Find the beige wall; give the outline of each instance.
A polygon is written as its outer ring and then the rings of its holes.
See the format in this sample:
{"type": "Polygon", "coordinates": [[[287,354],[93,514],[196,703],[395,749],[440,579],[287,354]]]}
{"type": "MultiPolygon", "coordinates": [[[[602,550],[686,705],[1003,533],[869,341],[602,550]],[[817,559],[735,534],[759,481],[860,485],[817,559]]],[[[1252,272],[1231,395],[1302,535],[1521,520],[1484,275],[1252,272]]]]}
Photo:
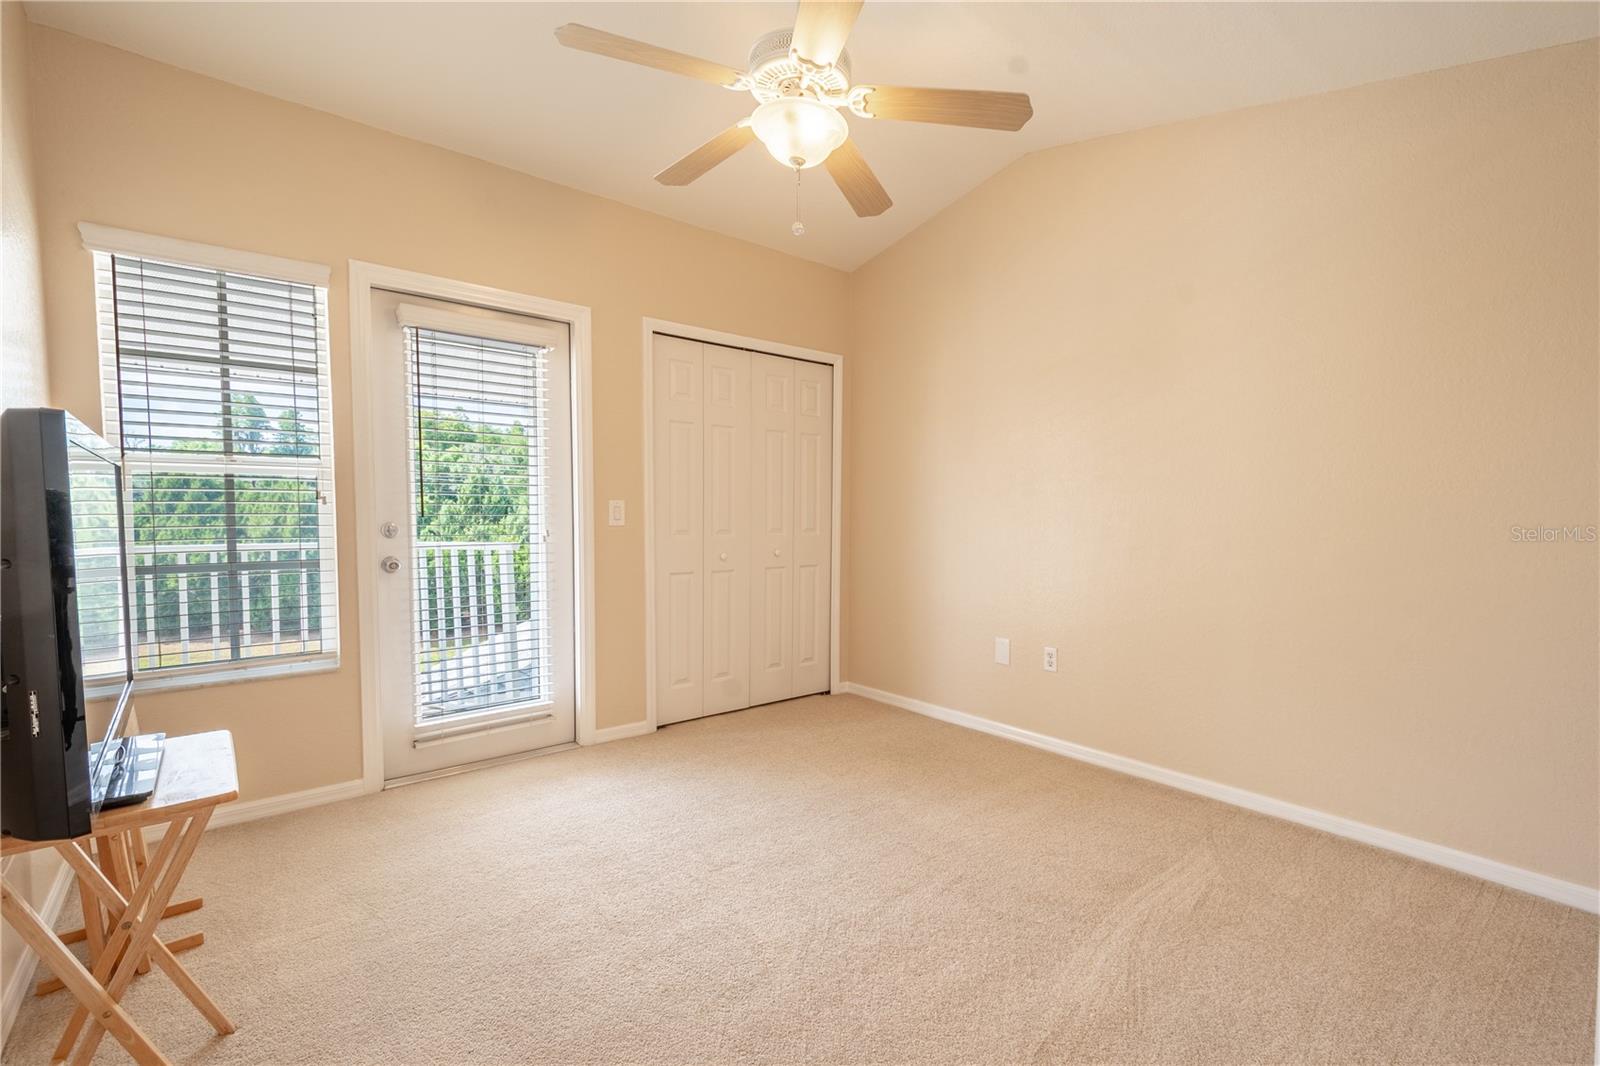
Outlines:
{"type": "Polygon", "coordinates": [[[848,443],[850,679],[1398,831],[1587,885],[1597,884],[1597,546],[1513,542],[1512,526],[1594,525],[1597,516],[1597,49],[1591,42],[1040,152],[1010,167],[857,273],[848,443]],[[992,663],[995,635],[1012,638],[1012,666],[992,663]],[[1060,646],[1060,673],[1040,669],[1045,644],[1060,646]]]}
{"type": "MultiPolygon", "coordinates": [[[[49,403],[48,373],[45,348],[31,123],[29,114],[27,25],[20,1],[0,2],[0,406],[43,406],[49,403]]],[[[34,852],[4,860],[5,878],[36,907],[42,906],[61,865],[53,853],[34,852]]],[[[28,951],[8,926],[0,926],[0,987],[7,987],[28,951]]],[[[9,1027],[8,1014],[0,1022],[9,1027]]]]}
{"type": "Polygon", "coordinates": [[[38,224],[36,214],[35,166],[29,112],[30,105],[27,36],[29,29],[20,0],[4,0],[0,7],[0,80],[0,227],[0,355],[4,367],[0,377],[0,407],[46,405],[49,395],[41,288],[38,224]]]}
{"type": "Polygon", "coordinates": [[[181,733],[224,726],[235,731],[245,799],[351,780],[361,775],[354,509],[346,261],[355,258],[589,306],[593,310],[598,725],[602,728],[642,719],[644,715],[641,318],[652,316],[837,352],[846,351],[846,276],[835,271],[48,29],[35,26],[33,74],[38,167],[51,178],[40,192],[54,400],[95,423],[99,407],[90,256],[81,247],[75,227],[81,220],[332,265],[330,303],[344,664],[338,673],[142,696],[139,705],[142,727],[181,733]],[[608,498],[627,499],[631,522],[621,529],[606,526],[603,512],[608,498]]]}

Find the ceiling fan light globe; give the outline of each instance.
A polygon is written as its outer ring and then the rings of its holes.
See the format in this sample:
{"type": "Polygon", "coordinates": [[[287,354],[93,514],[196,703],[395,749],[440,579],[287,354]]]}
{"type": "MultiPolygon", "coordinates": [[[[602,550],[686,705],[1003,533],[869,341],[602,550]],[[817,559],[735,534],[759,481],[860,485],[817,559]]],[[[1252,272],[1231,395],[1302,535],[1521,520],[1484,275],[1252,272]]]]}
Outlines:
{"type": "Polygon", "coordinates": [[[751,117],[751,128],[772,156],[784,166],[806,170],[821,163],[848,137],[848,124],[834,107],[806,97],[787,97],[767,102],[756,108],[751,117]]]}

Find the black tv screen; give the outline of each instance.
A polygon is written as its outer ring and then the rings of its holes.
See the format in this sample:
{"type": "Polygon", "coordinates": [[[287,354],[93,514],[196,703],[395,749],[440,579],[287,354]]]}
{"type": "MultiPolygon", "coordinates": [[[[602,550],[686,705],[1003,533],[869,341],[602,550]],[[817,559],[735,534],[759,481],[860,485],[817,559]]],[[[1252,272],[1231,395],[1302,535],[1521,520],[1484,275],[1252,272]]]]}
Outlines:
{"type": "Polygon", "coordinates": [[[105,737],[118,736],[129,708],[134,666],[120,470],[116,455],[107,443],[66,412],[39,408],[7,410],[0,415],[0,716],[0,831],[29,840],[59,839],[87,834],[103,769],[92,764],[109,746],[92,747],[85,715],[85,685],[112,688],[118,695],[105,737]]]}

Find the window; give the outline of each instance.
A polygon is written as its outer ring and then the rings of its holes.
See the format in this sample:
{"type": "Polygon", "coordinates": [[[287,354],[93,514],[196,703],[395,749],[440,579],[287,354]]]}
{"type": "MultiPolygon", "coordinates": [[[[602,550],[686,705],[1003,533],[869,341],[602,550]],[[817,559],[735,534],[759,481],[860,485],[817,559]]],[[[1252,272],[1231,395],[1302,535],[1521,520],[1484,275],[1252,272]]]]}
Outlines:
{"type": "MultiPolygon", "coordinates": [[[[405,324],[412,412],[407,421],[414,465],[412,499],[416,525],[414,548],[414,646],[418,661],[417,712],[418,721],[509,706],[549,702],[552,698],[548,519],[547,346],[405,324]]],[[[415,317],[419,311],[402,304],[401,315],[415,317]]]]}
{"type": "Polygon", "coordinates": [[[326,285],[111,250],[94,252],[106,437],[122,447],[137,669],[180,676],[246,665],[285,665],[336,659],[338,644],[326,285]]]}

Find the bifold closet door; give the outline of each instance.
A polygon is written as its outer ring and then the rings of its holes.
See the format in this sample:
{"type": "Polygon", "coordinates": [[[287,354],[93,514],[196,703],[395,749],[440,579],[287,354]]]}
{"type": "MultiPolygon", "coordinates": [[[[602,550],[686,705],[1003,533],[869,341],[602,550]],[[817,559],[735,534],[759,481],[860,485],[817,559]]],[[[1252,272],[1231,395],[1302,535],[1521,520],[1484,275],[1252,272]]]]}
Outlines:
{"type": "Polygon", "coordinates": [[[653,339],[653,386],[654,422],[652,490],[655,556],[654,595],[656,643],[655,684],[658,724],[668,724],[704,714],[703,573],[705,554],[703,486],[704,386],[704,358],[701,344],[657,334],[653,339]]]}
{"type": "Polygon", "coordinates": [[[655,562],[654,589],[655,689],[659,725],[828,690],[830,678],[832,480],[832,367],[657,334],[652,339],[653,464],[650,472],[655,562]]]}
{"type": "Polygon", "coordinates": [[[751,354],[751,495],[754,506],[750,602],[751,704],[758,704],[826,691],[830,685],[832,445],[831,367],[763,354],[751,354]]]}
{"type": "Polygon", "coordinates": [[[796,508],[794,447],[795,429],[795,360],[751,353],[752,421],[752,498],[756,514],[752,539],[752,576],[750,601],[751,703],[758,704],[786,699],[794,695],[794,517],[796,508]]]}
{"type": "Polygon", "coordinates": [[[705,548],[704,639],[705,687],[702,713],[711,714],[751,706],[748,614],[750,533],[750,393],[751,353],[709,344],[703,346],[704,374],[704,514],[705,548]]]}
{"type": "Polygon", "coordinates": [[[830,690],[832,548],[832,367],[795,360],[795,443],[794,590],[794,672],[792,695],[806,695],[830,690]]]}

